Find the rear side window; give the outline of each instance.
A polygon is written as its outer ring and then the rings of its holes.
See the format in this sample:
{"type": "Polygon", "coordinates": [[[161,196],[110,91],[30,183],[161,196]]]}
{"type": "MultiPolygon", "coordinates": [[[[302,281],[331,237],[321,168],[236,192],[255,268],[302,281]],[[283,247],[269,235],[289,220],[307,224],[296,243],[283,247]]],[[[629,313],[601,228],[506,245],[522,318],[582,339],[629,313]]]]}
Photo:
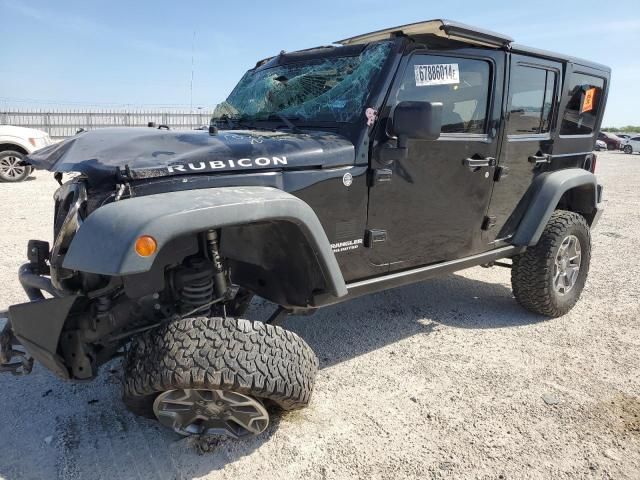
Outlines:
{"type": "Polygon", "coordinates": [[[525,135],[547,133],[551,128],[554,100],[554,95],[557,75],[555,72],[539,68],[517,65],[512,69],[510,81],[508,135],[525,135]]]}
{"type": "Polygon", "coordinates": [[[489,94],[491,86],[491,66],[487,61],[464,58],[430,55],[414,55],[404,74],[402,82],[396,94],[396,103],[407,101],[443,102],[442,133],[450,133],[485,134],[489,94]]]}
{"type": "Polygon", "coordinates": [[[592,133],[602,107],[604,80],[601,78],[579,73],[573,73],[568,83],[569,99],[566,109],[563,116],[560,135],[588,135],[592,133]]]}

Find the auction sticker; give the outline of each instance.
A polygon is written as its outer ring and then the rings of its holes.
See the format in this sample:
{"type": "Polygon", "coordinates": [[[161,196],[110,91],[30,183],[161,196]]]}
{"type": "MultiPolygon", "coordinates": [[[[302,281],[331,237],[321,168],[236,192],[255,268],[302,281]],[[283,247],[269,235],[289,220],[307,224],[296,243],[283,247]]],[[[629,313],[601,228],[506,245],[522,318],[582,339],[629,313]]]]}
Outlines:
{"type": "Polygon", "coordinates": [[[594,87],[587,90],[585,94],[582,106],[580,113],[585,113],[593,110],[594,106],[594,100],[596,92],[596,88],[594,87]]]}
{"type": "Polygon", "coordinates": [[[456,84],[460,84],[459,75],[459,67],[457,63],[451,64],[414,65],[416,86],[428,86],[435,85],[456,84]]]}

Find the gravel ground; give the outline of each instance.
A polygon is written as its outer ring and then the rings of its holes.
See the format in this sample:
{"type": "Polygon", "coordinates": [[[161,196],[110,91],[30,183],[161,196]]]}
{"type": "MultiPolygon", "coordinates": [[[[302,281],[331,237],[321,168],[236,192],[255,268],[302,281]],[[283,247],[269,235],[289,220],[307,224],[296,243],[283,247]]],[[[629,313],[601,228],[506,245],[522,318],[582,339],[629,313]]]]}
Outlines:
{"type": "MultiPolygon", "coordinates": [[[[161,478],[362,479],[447,478],[640,478],[640,247],[638,233],[640,229],[640,157],[608,152],[599,156],[598,175],[605,188],[605,213],[593,236],[594,247],[591,273],[581,300],[569,315],[552,321],[524,312],[512,298],[508,269],[476,269],[326,308],[312,317],[287,319],[286,327],[300,333],[317,352],[321,365],[311,406],[304,410],[273,418],[268,430],[255,439],[204,444],[180,437],[148,420],[132,417],[120,403],[117,362],[104,367],[96,382],[85,384],[62,383],[37,364],[32,375],[22,378],[0,376],[0,477],[11,479],[34,478],[161,478]]],[[[48,174],[38,173],[34,179],[17,185],[0,184],[0,200],[5,228],[2,237],[0,308],[25,299],[14,274],[24,258],[28,238],[51,238],[52,194],[56,186],[48,174]]],[[[270,306],[255,301],[251,311],[252,318],[265,318],[270,306]]]]}

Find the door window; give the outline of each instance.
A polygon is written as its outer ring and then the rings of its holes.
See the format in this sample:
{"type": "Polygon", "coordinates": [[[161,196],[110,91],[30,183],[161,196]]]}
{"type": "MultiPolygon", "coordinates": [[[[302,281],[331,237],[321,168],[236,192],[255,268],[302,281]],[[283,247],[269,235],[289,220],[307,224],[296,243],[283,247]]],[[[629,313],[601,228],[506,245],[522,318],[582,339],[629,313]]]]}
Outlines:
{"type": "Polygon", "coordinates": [[[546,133],[550,131],[553,111],[556,73],[545,69],[516,65],[512,70],[511,74],[509,92],[509,110],[508,135],[526,135],[546,133]]]}
{"type": "Polygon", "coordinates": [[[414,55],[406,69],[400,86],[396,94],[396,103],[407,101],[443,102],[442,133],[464,133],[485,134],[489,95],[491,83],[491,70],[489,62],[473,59],[432,55],[414,55]]]}

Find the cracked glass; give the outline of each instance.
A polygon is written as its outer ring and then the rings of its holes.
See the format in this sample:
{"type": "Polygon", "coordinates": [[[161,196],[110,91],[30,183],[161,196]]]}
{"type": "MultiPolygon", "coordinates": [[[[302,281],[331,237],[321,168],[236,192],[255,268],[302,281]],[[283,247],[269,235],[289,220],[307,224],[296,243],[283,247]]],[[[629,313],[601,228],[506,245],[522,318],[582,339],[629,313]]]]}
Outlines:
{"type": "Polygon", "coordinates": [[[262,120],[280,116],[308,121],[350,122],[363,115],[365,104],[371,86],[381,70],[391,48],[391,41],[370,45],[357,56],[321,58],[267,68],[259,68],[246,73],[226,100],[217,106],[212,119],[262,120]]]}

